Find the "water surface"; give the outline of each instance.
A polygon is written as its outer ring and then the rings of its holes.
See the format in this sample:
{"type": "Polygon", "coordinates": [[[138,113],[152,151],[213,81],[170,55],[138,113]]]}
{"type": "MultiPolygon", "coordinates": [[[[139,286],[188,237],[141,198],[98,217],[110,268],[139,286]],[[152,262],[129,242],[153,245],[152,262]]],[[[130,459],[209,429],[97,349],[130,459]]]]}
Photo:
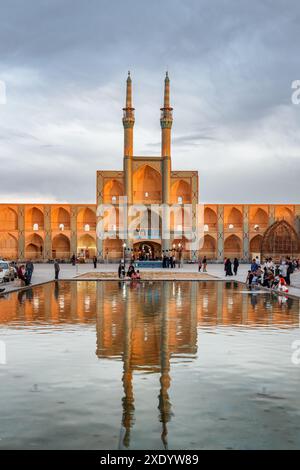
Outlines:
{"type": "Polygon", "coordinates": [[[60,281],[0,298],[0,340],[6,344],[7,364],[0,367],[0,448],[5,449],[165,449],[232,448],[236,449],[269,448],[300,448],[300,366],[292,363],[293,341],[300,340],[299,321],[299,301],[280,299],[268,293],[248,294],[243,285],[233,282],[203,281],[120,283],[116,282],[60,281]]]}

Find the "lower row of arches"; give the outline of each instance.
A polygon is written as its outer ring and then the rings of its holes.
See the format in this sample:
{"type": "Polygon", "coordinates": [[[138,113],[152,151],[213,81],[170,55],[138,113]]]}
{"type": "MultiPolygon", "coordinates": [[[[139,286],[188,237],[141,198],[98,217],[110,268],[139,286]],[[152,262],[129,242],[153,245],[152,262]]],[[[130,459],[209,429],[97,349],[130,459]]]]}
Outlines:
{"type": "MultiPolygon", "coordinates": [[[[42,237],[37,234],[33,234],[25,239],[25,249],[24,258],[29,259],[36,260],[45,258],[44,253],[45,243],[42,237]]],[[[52,239],[51,246],[51,258],[68,259],[72,256],[71,249],[71,243],[69,238],[63,234],[59,234],[52,239]]],[[[0,258],[11,259],[18,259],[18,239],[11,234],[6,233],[4,234],[0,234],[0,258]]],[[[96,240],[93,236],[86,234],[78,238],[77,243],[77,255],[87,258],[93,257],[96,253],[96,240]]]]}
{"type": "MultiPolygon", "coordinates": [[[[263,235],[258,234],[251,239],[249,245],[249,255],[262,253],[266,256],[279,255],[277,256],[292,255],[300,255],[300,240],[298,235],[293,227],[285,221],[279,221],[270,226],[263,235]]],[[[43,238],[38,234],[34,233],[25,238],[25,258],[37,259],[41,258],[45,258],[45,243],[43,238]]],[[[51,240],[51,248],[52,252],[47,255],[52,258],[68,258],[72,255],[70,238],[63,234],[58,234],[51,240]]],[[[18,241],[16,237],[8,232],[0,233],[0,258],[13,259],[18,258],[18,241]]],[[[232,234],[225,238],[223,253],[224,257],[243,257],[243,240],[238,235],[232,234]]],[[[84,234],[79,237],[77,241],[77,254],[86,258],[92,257],[97,253],[96,246],[96,238],[89,234],[84,234]]],[[[109,258],[116,258],[123,254],[123,242],[119,239],[109,239],[103,241],[103,256],[109,258]]],[[[217,239],[206,233],[200,253],[211,259],[217,258],[217,239]]],[[[184,248],[184,242],[180,245],[184,248]]]]}

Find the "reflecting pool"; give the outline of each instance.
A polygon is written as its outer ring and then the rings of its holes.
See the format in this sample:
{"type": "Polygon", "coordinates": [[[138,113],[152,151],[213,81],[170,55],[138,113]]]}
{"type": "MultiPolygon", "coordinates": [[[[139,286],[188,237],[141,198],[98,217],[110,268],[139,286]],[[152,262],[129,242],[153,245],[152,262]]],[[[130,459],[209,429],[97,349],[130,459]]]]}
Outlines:
{"type": "Polygon", "coordinates": [[[300,448],[300,356],[297,352],[300,346],[299,300],[279,298],[269,293],[250,293],[240,283],[215,281],[164,281],[132,283],[122,282],[61,281],[10,294],[0,299],[0,341],[2,348],[0,371],[0,449],[205,449],[300,448]]]}

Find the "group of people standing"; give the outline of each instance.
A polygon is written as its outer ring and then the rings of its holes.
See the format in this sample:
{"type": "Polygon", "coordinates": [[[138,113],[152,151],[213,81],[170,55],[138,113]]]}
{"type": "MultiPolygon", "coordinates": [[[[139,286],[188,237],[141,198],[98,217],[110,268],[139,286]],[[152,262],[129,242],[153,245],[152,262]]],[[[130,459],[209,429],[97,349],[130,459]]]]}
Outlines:
{"type": "Polygon", "coordinates": [[[232,263],[230,258],[225,258],[224,263],[225,276],[233,276],[233,272],[235,276],[237,275],[239,266],[239,262],[238,258],[234,258],[234,260],[232,263]]]}
{"type": "MultiPolygon", "coordinates": [[[[168,256],[165,254],[164,253],[162,260],[162,267],[165,268],[176,268],[176,259],[175,255],[172,255],[168,256]]],[[[177,263],[178,268],[180,268],[182,265],[182,259],[180,258],[178,258],[177,263]]]]}

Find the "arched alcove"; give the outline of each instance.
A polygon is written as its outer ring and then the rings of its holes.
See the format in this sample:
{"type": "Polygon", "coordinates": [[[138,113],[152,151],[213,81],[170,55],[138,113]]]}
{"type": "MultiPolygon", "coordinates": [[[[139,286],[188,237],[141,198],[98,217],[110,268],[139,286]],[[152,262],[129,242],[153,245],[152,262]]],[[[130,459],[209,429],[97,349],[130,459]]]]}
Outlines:
{"type": "Polygon", "coordinates": [[[144,165],[135,172],[133,176],[133,200],[136,204],[141,202],[146,203],[160,202],[162,195],[162,179],[160,173],[149,165],[144,165]]]}
{"type": "Polygon", "coordinates": [[[32,234],[31,236],[27,237],[26,242],[25,251],[25,255],[26,259],[39,259],[43,258],[43,252],[44,244],[43,240],[41,236],[37,234],[32,234]]]}
{"type": "Polygon", "coordinates": [[[12,235],[8,233],[3,232],[1,233],[0,231],[0,259],[3,259],[16,260],[18,256],[18,242],[16,238],[12,235]]]}
{"type": "Polygon", "coordinates": [[[70,257],[70,242],[69,238],[65,235],[64,234],[60,234],[56,236],[55,236],[52,241],[52,257],[54,258],[65,259],[69,259],[70,257]]]}
{"type": "Polygon", "coordinates": [[[18,229],[18,219],[17,212],[11,208],[9,207],[0,207],[0,231],[13,231],[18,229]]]}
{"type": "Polygon", "coordinates": [[[181,203],[186,204],[191,203],[191,189],[190,184],[183,180],[179,180],[172,184],[171,189],[171,203],[174,204],[181,203]]]}
{"type": "Polygon", "coordinates": [[[226,239],[224,243],[224,253],[225,257],[229,258],[233,258],[235,257],[240,258],[242,255],[242,242],[241,238],[233,234],[226,238],[226,239]]]}

